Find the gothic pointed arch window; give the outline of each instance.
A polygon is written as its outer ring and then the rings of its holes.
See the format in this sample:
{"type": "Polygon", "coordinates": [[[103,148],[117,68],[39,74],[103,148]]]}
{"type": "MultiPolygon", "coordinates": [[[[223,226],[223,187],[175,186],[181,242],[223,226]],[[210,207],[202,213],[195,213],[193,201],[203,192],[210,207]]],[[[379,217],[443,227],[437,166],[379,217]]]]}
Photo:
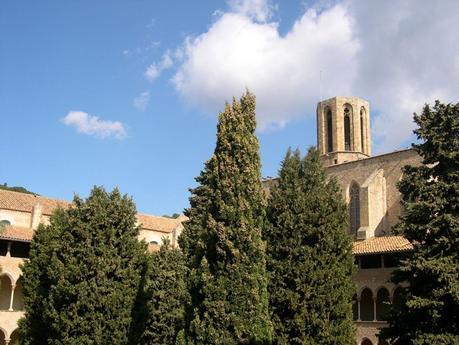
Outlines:
{"type": "Polygon", "coordinates": [[[361,107],[360,112],[360,126],[361,144],[361,152],[365,153],[365,140],[364,136],[365,130],[364,124],[365,118],[365,108],[363,107],[361,107]]]}
{"type": "Polygon", "coordinates": [[[360,188],[357,183],[353,182],[350,187],[349,193],[350,199],[349,203],[350,221],[350,230],[351,234],[356,234],[360,226],[360,188]]]}
{"type": "Polygon", "coordinates": [[[350,105],[345,105],[344,108],[344,138],[345,150],[347,151],[351,151],[351,126],[352,110],[350,105]]]}
{"type": "Polygon", "coordinates": [[[327,138],[327,152],[332,152],[333,150],[333,137],[332,118],[332,113],[330,109],[328,108],[326,112],[326,118],[327,138]]]}

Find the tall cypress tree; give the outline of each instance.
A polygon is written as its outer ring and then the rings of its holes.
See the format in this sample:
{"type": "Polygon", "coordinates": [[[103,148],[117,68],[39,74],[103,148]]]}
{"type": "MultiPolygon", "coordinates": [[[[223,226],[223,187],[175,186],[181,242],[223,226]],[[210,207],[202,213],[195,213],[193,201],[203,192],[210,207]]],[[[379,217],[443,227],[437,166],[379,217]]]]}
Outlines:
{"type": "Polygon", "coordinates": [[[419,127],[414,131],[421,143],[413,146],[423,159],[424,166],[406,166],[403,170],[403,177],[399,184],[404,212],[394,232],[407,238],[414,247],[414,251],[410,257],[402,262],[398,270],[394,271],[393,280],[396,284],[404,282],[409,283],[405,289],[400,303],[394,304],[389,317],[389,328],[383,330],[383,336],[398,344],[434,345],[439,344],[459,344],[459,105],[445,105],[437,101],[432,109],[428,104],[424,108],[422,114],[414,114],[414,120],[419,127]]]}
{"type": "Polygon", "coordinates": [[[186,276],[186,268],[184,258],[182,251],[176,248],[172,248],[168,239],[165,239],[158,252],[155,252],[149,255],[149,264],[146,277],[145,291],[145,295],[146,318],[140,342],[141,345],[165,345],[184,344],[185,308],[187,301],[187,294],[185,278],[186,276]]]}
{"type": "Polygon", "coordinates": [[[264,233],[267,243],[267,265],[270,278],[269,289],[271,310],[273,319],[275,339],[276,344],[340,345],[355,344],[352,316],[352,297],[355,292],[355,286],[352,281],[353,261],[350,235],[347,234],[347,214],[341,191],[334,180],[328,181],[317,151],[312,148],[303,160],[298,149],[293,153],[289,150],[282,163],[277,185],[272,188],[269,200],[268,213],[269,225],[264,233]]]}
{"type": "Polygon", "coordinates": [[[144,245],[137,240],[138,228],[136,224],[136,208],[131,199],[126,196],[121,196],[118,190],[108,193],[102,188],[95,187],[85,201],[76,196],[71,207],[66,210],[58,210],[51,218],[50,224],[46,226],[41,225],[35,234],[31,244],[30,259],[23,266],[24,286],[25,318],[21,323],[21,331],[26,345],[53,344],[59,345],[108,344],[128,344],[128,335],[132,320],[132,313],[140,277],[140,266],[145,249],[144,245]]]}
{"type": "Polygon", "coordinates": [[[261,183],[259,149],[258,141],[254,133],[256,125],[255,114],[255,97],[247,91],[239,101],[233,100],[231,107],[228,103],[219,117],[216,147],[213,156],[206,164],[204,170],[197,179],[199,186],[193,190],[190,200],[191,206],[186,213],[189,218],[180,242],[191,270],[189,279],[190,283],[191,301],[188,312],[188,342],[197,344],[269,344],[272,336],[272,328],[268,310],[267,277],[265,267],[265,249],[261,233],[265,219],[265,197],[261,183]]]}

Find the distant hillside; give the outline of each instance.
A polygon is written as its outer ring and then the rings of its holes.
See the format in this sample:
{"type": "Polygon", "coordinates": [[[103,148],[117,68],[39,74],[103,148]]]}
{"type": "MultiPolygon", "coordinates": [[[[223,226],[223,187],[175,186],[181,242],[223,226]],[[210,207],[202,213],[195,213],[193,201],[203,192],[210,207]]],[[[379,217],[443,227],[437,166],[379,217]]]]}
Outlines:
{"type": "Polygon", "coordinates": [[[2,184],[4,185],[0,185],[0,190],[6,190],[18,192],[28,194],[30,194],[39,195],[35,193],[30,191],[23,187],[17,186],[15,186],[11,187],[7,185],[7,183],[2,184]]]}

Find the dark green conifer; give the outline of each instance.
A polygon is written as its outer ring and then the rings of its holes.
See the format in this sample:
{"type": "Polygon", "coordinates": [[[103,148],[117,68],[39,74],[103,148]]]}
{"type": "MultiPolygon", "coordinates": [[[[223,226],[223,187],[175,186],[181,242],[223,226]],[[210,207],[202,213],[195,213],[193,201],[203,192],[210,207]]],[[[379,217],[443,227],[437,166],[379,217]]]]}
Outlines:
{"type": "Polygon", "coordinates": [[[190,271],[190,285],[191,303],[188,310],[187,341],[194,344],[269,344],[272,336],[272,328],[268,310],[267,277],[265,267],[265,248],[261,234],[265,219],[265,197],[261,183],[259,149],[258,141],[255,135],[255,97],[248,91],[239,101],[233,100],[232,105],[227,104],[224,112],[220,114],[217,132],[217,143],[213,156],[206,164],[204,170],[197,179],[199,186],[193,190],[190,200],[191,206],[186,213],[189,218],[179,242],[185,253],[190,271]]]}
{"type": "Polygon", "coordinates": [[[406,166],[403,170],[403,177],[399,184],[404,212],[394,231],[408,239],[414,247],[414,251],[410,257],[403,261],[399,269],[394,272],[393,281],[397,284],[404,282],[409,284],[404,290],[402,301],[394,304],[389,317],[390,328],[383,330],[383,336],[398,344],[434,345],[459,344],[459,104],[444,105],[437,100],[433,108],[426,104],[421,115],[414,114],[414,120],[419,127],[414,131],[421,143],[413,146],[423,159],[423,166],[406,166]]]}
{"type": "Polygon", "coordinates": [[[312,148],[302,161],[298,149],[293,153],[289,150],[282,164],[277,184],[272,188],[267,212],[269,224],[264,232],[267,245],[267,264],[270,280],[269,286],[270,302],[276,344],[339,345],[355,344],[352,316],[352,297],[355,292],[355,286],[352,282],[353,261],[350,237],[347,233],[347,212],[341,191],[334,180],[328,181],[317,151],[312,148]]]}
{"type": "Polygon", "coordinates": [[[146,319],[140,342],[141,345],[165,345],[184,344],[185,306],[187,302],[186,269],[183,253],[179,249],[175,249],[170,246],[170,241],[165,239],[158,252],[152,253],[149,258],[149,265],[146,278],[145,293],[146,319]]]}
{"type": "Polygon", "coordinates": [[[133,307],[140,279],[140,267],[146,246],[138,241],[138,228],[136,224],[136,209],[132,200],[126,196],[121,196],[118,190],[108,193],[102,188],[95,187],[85,201],[76,196],[71,207],[65,210],[60,209],[51,218],[50,225],[41,225],[35,234],[31,244],[30,259],[23,266],[24,285],[25,319],[20,323],[25,345],[52,344],[56,345],[117,344],[128,344],[128,335],[132,320],[133,307]]]}

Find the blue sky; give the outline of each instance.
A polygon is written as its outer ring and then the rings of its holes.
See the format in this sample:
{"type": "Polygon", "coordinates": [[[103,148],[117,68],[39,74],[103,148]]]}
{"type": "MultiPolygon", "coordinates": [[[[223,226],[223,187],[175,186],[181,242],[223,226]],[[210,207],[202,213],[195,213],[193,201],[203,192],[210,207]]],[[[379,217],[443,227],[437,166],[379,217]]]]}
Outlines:
{"type": "Polygon", "coordinates": [[[258,96],[259,135],[264,176],[276,176],[280,161],[289,146],[303,149],[315,144],[315,106],[319,98],[350,94],[363,97],[372,103],[372,131],[377,153],[408,146],[412,129],[411,114],[423,104],[437,98],[447,101],[454,100],[459,90],[459,34],[449,29],[458,19],[458,4],[454,1],[428,5],[423,10],[409,0],[403,7],[389,1],[371,7],[359,1],[325,2],[246,0],[214,1],[48,1],[29,1],[5,0],[0,3],[0,118],[2,125],[0,183],[23,186],[39,194],[69,200],[75,192],[85,197],[93,185],[103,185],[108,189],[118,186],[124,192],[133,196],[139,211],[158,215],[180,213],[188,204],[188,191],[214,148],[216,116],[226,100],[241,94],[247,86],[258,96]]]}

